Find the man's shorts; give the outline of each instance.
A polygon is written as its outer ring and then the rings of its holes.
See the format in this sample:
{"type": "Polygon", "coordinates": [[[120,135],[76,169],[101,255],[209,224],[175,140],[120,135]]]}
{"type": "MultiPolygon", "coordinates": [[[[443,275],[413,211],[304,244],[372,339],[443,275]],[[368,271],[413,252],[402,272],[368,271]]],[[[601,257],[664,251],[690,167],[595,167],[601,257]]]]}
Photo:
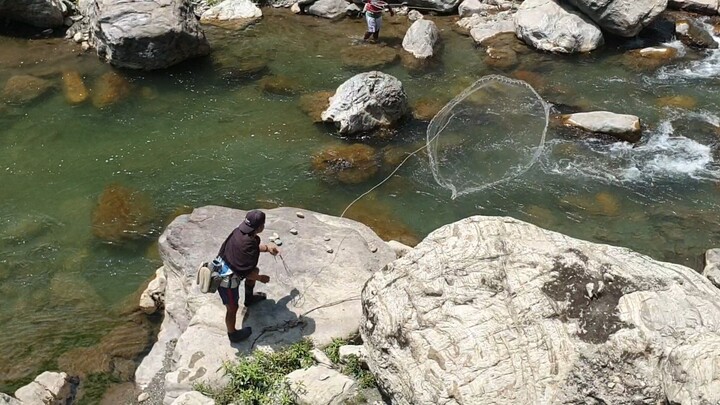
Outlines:
{"type": "Polygon", "coordinates": [[[381,26],[381,21],[382,21],[381,17],[377,18],[371,17],[370,13],[366,13],[366,19],[368,28],[367,31],[373,33],[377,32],[380,30],[381,26]]]}
{"type": "Polygon", "coordinates": [[[229,288],[219,287],[218,292],[221,298],[224,305],[229,305],[233,304],[237,307],[239,304],[239,288],[237,287],[233,288],[229,288]]]}

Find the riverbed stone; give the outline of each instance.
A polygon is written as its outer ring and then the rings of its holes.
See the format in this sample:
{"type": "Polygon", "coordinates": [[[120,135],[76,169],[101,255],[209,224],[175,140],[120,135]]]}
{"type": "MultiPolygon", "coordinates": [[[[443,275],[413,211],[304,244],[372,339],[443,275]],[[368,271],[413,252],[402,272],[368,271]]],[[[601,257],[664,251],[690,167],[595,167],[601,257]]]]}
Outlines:
{"type": "Polygon", "coordinates": [[[415,7],[430,11],[436,11],[444,13],[449,13],[456,9],[463,0],[408,0],[401,3],[411,9],[415,7]]]}
{"type": "Polygon", "coordinates": [[[327,147],[312,157],[312,163],[313,171],[327,181],[332,182],[338,182],[346,184],[360,184],[374,177],[379,170],[380,164],[376,151],[372,146],[361,144],[353,144],[351,145],[335,145],[327,147]]]}
{"type": "Polygon", "coordinates": [[[669,0],[668,7],[680,10],[694,12],[709,15],[717,15],[720,8],[720,1],[716,0],[669,0]]]}
{"type": "Polygon", "coordinates": [[[299,104],[300,109],[312,118],[313,122],[318,123],[323,121],[321,116],[323,111],[327,109],[329,105],[329,99],[335,94],[331,91],[316,92],[318,93],[305,94],[300,97],[299,104]]]}
{"type": "Polygon", "coordinates": [[[492,37],[504,33],[515,33],[514,12],[502,12],[485,16],[476,15],[460,20],[457,24],[462,27],[467,27],[469,34],[475,42],[479,44],[492,37]]]}
{"type": "Polygon", "coordinates": [[[290,388],[296,396],[298,405],[339,405],[343,404],[355,395],[357,388],[356,382],[348,376],[342,374],[335,370],[322,366],[318,365],[303,369],[296,370],[287,375],[287,379],[290,385],[290,388]]]}
{"type": "Polygon", "coordinates": [[[2,100],[9,104],[25,104],[37,99],[49,92],[53,87],[53,83],[48,80],[29,75],[17,75],[11,77],[6,83],[0,96],[2,100]]]}
{"type": "Polygon", "coordinates": [[[100,108],[105,108],[124,100],[131,94],[131,86],[127,79],[124,76],[117,72],[112,71],[105,73],[98,78],[96,80],[92,89],[92,102],[95,107],[100,108]]]}
{"type": "Polygon", "coordinates": [[[121,243],[126,241],[145,237],[152,229],[152,225],[157,216],[154,205],[147,195],[138,190],[118,184],[109,184],[98,197],[98,202],[92,214],[92,231],[94,236],[106,242],[113,243],[121,243]]]}
{"type": "Polygon", "coordinates": [[[718,44],[713,37],[701,24],[701,23],[693,19],[680,19],[675,22],[676,34],[681,41],[681,42],[690,47],[701,49],[713,49],[718,48],[718,44]]]}
{"type": "Polygon", "coordinates": [[[259,88],[264,92],[272,94],[286,96],[291,95],[301,90],[301,87],[295,79],[282,75],[267,75],[260,79],[258,83],[259,88]]]}
{"type": "Polygon", "coordinates": [[[362,292],[363,318],[361,333],[368,355],[368,364],[382,390],[397,404],[436,404],[440,403],[471,404],[549,404],[554,403],[581,404],[614,403],[650,403],[710,404],[720,401],[720,375],[706,371],[715,369],[720,353],[720,291],[697,272],[680,265],[656,261],[627,249],[578,240],[508,217],[485,217],[475,216],[438,228],[406,256],[393,262],[372,276],[362,292]],[[593,299],[588,298],[586,287],[592,282],[593,299]]]}
{"type": "Polygon", "coordinates": [[[258,284],[256,291],[266,292],[268,299],[246,311],[242,306],[236,326],[251,326],[253,335],[243,343],[231,344],[228,339],[224,322],[225,310],[218,294],[202,294],[195,282],[198,264],[213,258],[225,238],[245,217],[246,211],[214,206],[196,208],[191,214],[178,216],[159,237],[159,244],[167,281],[165,314],[157,342],[136,372],[136,382],[143,390],[162,369],[163,359],[169,356],[171,364],[162,384],[166,394],[164,403],[169,404],[181,394],[191,390],[194,383],[220,384],[224,383],[222,364],[259,347],[282,348],[307,336],[320,346],[329,344],[334,337],[351,335],[358,328],[361,315],[359,292],[370,275],[394,258],[393,251],[366,226],[357,222],[303,210],[305,218],[299,221],[296,215],[297,208],[286,207],[267,210],[265,230],[260,236],[265,242],[267,234],[287,235],[287,229],[294,227],[299,230],[298,236],[288,237],[280,250],[289,270],[289,274],[279,260],[268,254],[261,255],[258,268],[272,278],[269,284],[258,284]],[[331,236],[336,252],[329,256],[318,243],[325,234],[331,236]],[[378,253],[368,254],[367,245],[379,246],[378,253]],[[174,349],[168,343],[178,341],[174,349]]]}
{"type": "Polygon", "coordinates": [[[408,100],[402,84],[398,79],[390,75],[377,71],[357,74],[339,86],[335,94],[330,100],[330,105],[322,114],[322,119],[327,122],[332,122],[336,124],[341,134],[353,134],[372,130],[381,127],[388,127],[394,124],[406,115],[409,110],[408,100]]]}
{"type": "Polygon", "coordinates": [[[89,97],[89,92],[83,81],[82,77],[78,71],[67,71],[62,74],[63,90],[67,104],[76,105],[85,102],[89,97]]]}
{"type": "Polygon", "coordinates": [[[254,21],[260,19],[262,16],[262,11],[250,0],[224,0],[209,9],[202,14],[201,22],[209,22],[215,20],[223,21],[234,20],[250,20],[254,21]]]}
{"type": "Polygon", "coordinates": [[[424,97],[426,98],[421,98],[412,103],[412,107],[413,115],[416,119],[424,121],[429,121],[444,107],[446,103],[441,100],[437,98],[431,97],[424,97]]]}
{"type": "Polygon", "coordinates": [[[307,13],[316,16],[329,19],[338,19],[344,17],[350,4],[345,0],[317,0],[307,8],[307,13]]]}
{"type": "Polygon", "coordinates": [[[625,37],[632,37],[636,35],[644,28],[649,25],[661,13],[666,9],[669,0],[569,0],[570,3],[574,5],[603,29],[613,34],[625,37]]]}
{"type": "Polygon", "coordinates": [[[389,46],[370,44],[363,44],[361,45],[354,45],[343,49],[340,53],[342,64],[347,67],[359,69],[363,69],[378,68],[395,62],[398,58],[398,52],[393,48],[389,46]]]}
{"type": "Polygon", "coordinates": [[[720,248],[716,248],[707,250],[705,254],[705,266],[703,271],[703,275],[709,279],[716,287],[720,288],[720,248]]]}
{"type": "Polygon", "coordinates": [[[475,14],[504,11],[509,10],[513,8],[513,2],[510,0],[463,0],[458,7],[458,14],[462,17],[468,17],[475,14]]]}
{"type": "Polygon", "coordinates": [[[439,30],[433,21],[426,19],[421,19],[414,22],[407,31],[402,42],[403,49],[410,53],[415,57],[419,59],[424,59],[432,57],[438,44],[440,36],[439,30]]]}
{"type": "Polygon", "coordinates": [[[583,130],[591,132],[611,135],[623,140],[630,142],[637,142],[640,137],[641,126],[639,118],[633,115],[612,113],[607,111],[595,111],[563,115],[563,121],[564,125],[579,128],[583,130]]]}
{"type": "Polygon", "coordinates": [[[72,386],[67,374],[63,372],[54,372],[46,371],[36,377],[34,381],[29,384],[18,389],[15,393],[15,397],[20,401],[25,404],[63,405],[69,402],[72,395],[72,386]]]}
{"type": "Polygon", "coordinates": [[[190,0],[131,0],[127,1],[105,0],[94,0],[94,7],[90,17],[92,30],[92,43],[97,50],[98,56],[115,66],[132,69],[150,70],[163,69],[188,59],[209,54],[210,47],[195,15],[190,0]]]}
{"type": "Polygon", "coordinates": [[[0,16],[16,21],[24,23],[40,28],[51,28],[63,26],[64,21],[64,6],[61,0],[0,0],[0,16]]]}
{"type": "Polygon", "coordinates": [[[662,66],[669,64],[678,57],[678,51],[676,48],[667,46],[657,46],[631,50],[623,54],[621,58],[621,63],[626,67],[635,71],[650,71],[655,70],[662,66]]]}
{"type": "Polygon", "coordinates": [[[197,391],[190,391],[182,394],[176,399],[172,402],[172,405],[215,405],[216,401],[208,397],[197,391]]]}
{"type": "Polygon", "coordinates": [[[539,50],[562,53],[590,52],[604,43],[602,32],[590,19],[569,5],[561,4],[555,0],[526,0],[520,6],[514,17],[516,35],[526,43],[539,50]]]}

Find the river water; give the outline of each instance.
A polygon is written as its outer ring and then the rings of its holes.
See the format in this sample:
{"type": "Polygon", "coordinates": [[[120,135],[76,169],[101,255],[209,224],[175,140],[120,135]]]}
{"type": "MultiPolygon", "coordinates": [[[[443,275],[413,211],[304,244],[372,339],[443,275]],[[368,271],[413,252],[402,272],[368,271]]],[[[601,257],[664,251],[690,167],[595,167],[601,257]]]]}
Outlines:
{"type": "MultiPolygon", "coordinates": [[[[267,9],[262,22],[241,32],[208,27],[207,34],[214,49],[213,56],[154,73],[118,72],[128,81],[127,95],[117,103],[99,109],[92,101],[69,105],[60,86],[63,72],[77,71],[91,90],[99,93],[98,79],[113,69],[61,39],[0,38],[0,84],[17,74],[29,74],[51,80],[58,89],[28,105],[0,107],[0,325],[0,391],[9,392],[44,370],[75,366],[87,374],[100,375],[120,367],[72,363],[87,348],[106,348],[126,324],[143,324],[128,314],[136,299],[136,292],[160,264],[155,241],[168,221],[192,207],[214,204],[240,208],[294,206],[338,216],[353,199],[383,179],[406,154],[425,143],[427,121],[407,120],[386,140],[368,142],[386,157],[376,174],[356,185],[330,181],[313,170],[312,157],[327,148],[357,142],[339,138],[332,127],[314,123],[300,108],[301,95],[332,90],[353,75],[371,68],[348,66],[347,58],[371,61],[355,43],[365,31],[361,20],[334,22],[267,9]],[[92,225],[100,197],[110,189],[127,191],[140,203],[143,225],[131,229],[143,235],[127,243],[120,238],[99,238],[92,225]],[[282,85],[270,88],[279,75],[282,85]]],[[[415,243],[438,226],[472,215],[507,215],[583,239],[628,247],[657,259],[684,264],[699,270],[705,249],[720,246],[719,197],[720,51],[681,51],[686,55],[659,69],[636,70],[621,57],[625,45],[609,44],[603,51],[581,56],[552,56],[518,49],[518,60],[508,66],[489,66],[482,48],[452,29],[452,17],[438,18],[443,45],[437,64],[418,71],[397,60],[378,68],[401,79],[412,103],[425,99],[440,106],[476,80],[491,73],[528,78],[548,102],[590,110],[605,110],[641,116],[644,138],[637,145],[593,139],[574,139],[551,127],[539,161],[519,178],[495,187],[455,199],[434,181],[425,153],[412,158],[389,181],[356,204],[347,214],[370,225],[383,237],[415,243]]],[[[387,47],[398,47],[409,24],[401,17],[387,20],[382,36],[387,47]]],[[[131,333],[139,344],[123,357],[135,362],[147,347],[143,332],[131,333]]],[[[476,166],[466,174],[483,179],[476,166]]],[[[108,209],[127,209],[123,202],[108,209]]],[[[115,372],[113,382],[124,379],[115,372]]]]}

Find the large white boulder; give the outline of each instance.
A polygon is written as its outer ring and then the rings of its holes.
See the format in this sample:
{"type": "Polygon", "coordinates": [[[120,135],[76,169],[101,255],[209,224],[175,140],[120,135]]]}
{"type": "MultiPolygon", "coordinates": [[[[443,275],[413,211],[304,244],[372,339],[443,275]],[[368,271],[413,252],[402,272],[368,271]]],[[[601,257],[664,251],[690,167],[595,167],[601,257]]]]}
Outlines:
{"type": "Polygon", "coordinates": [[[219,20],[223,21],[241,19],[248,19],[255,20],[262,17],[262,11],[250,0],[225,0],[220,3],[210,8],[202,14],[201,20],[219,20]]]}
{"type": "Polygon", "coordinates": [[[345,15],[350,4],[345,0],[317,0],[307,8],[307,13],[316,16],[331,19],[339,19],[345,15]]]}
{"type": "Polygon", "coordinates": [[[585,16],[571,6],[559,3],[558,0],[526,0],[520,6],[514,17],[516,35],[526,43],[534,48],[545,51],[563,53],[589,52],[601,46],[604,42],[601,30],[585,16]]]}
{"type": "Polygon", "coordinates": [[[92,40],[99,56],[113,65],[124,68],[150,70],[166,68],[191,58],[208,54],[211,48],[193,12],[190,0],[94,0],[89,16],[92,33],[92,40]]]}
{"type": "Polygon", "coordinates": [[[703,271],[703,275],[709,279],[716,287],[720,288],[720,249],[716,248],[707,250],[705,256],[705,266],[703,271]]]}
{"type": "Polygon", "coordinates": [[[375,129],[382,126],[389,126],[401,119],[409,111],[408,100],[402,84],[398,79],[390,75],[377,71],[371,71],[356,75],[349,79],[338,87],[335,94],[331,97],[329,106],[321,115],[322,121],[335,122],[341,134],[352,134],[375,129]]]}
{"type": "Polygon", "coordinates": [[[458,21],[457,25],[468,30],[470,35],[476,43],[480,43],[496,35],[503,33],[515,33],[514,11],[505,11],[500,13],[486,15],[474,14],[468,17],[463,18],[458,21]]]}
{"type": "Polygon", "coordinates": [[[669,0],[668,7],[688,11],[711,15],[718,14],[720,7],[720,0],[669,0]]]}
{"type": "Polygon", "coordinates": [[[505,11],[513,8],[514,4],[513,0],[463,0],[458,7],[458,14],[462,17],[467,17],[476,14],[484,14],[491,12],[505,11]]]}
{"type": "Polygon", "coordinates": [[[64,21],[64,11],[65,7],[62,3],[62,0],[0,0],[0,16],[4,18],[21,22],[40,28],[50,28],[62,26],[64,21]]]}
{"type": "Polygon", "coordinates": [[[234,345],[229,342],[224,322],[225,310],[218,294],[202,294],[195,282],[199,263],[213,259],[226,236],[244,219],[245,211],[213,206],[195,209],[191,214],[177,217],[158,239],[167,281],[165,297],[165,315],[157,342],[136,371],[136,383],[143,391],[155,377],[164,381],[165,404],[169,405],[184,392],[190,391],[195,383],[218,385],[224,382],[222,364],[261,346],[279,348],[309,336],[318,345],[329,344],[334,337],[348,336],[358,329],[361,316],[359,293],[371,274],[395,258],[394,252],[366,226],[354,221],[306,211],[302,218],[296,215],[297,208],[279,208],[268,210],[265,231],[260,235],[265,243],[274,232],[282,239],[281,258],[262,253],[259,264],[260,272],[271,277],[270,284],[258,284],[256,291],[266,292],[268,299],[253,306],[246,314],[242,306],[236,326],[251,326],[254,332],[248,340],[234,345]],[[168,368],[162,369],[165,359],[170,359],[168,368]],[[294,228],[298,234],[289,233],[294,228]],[[170,343],[177,340],[175,347],[170,343]]]}
{"type": "Polygon", "coordinates": [[[299,405],[339,405],[344,404],[356,394],[357,385],[355,381],[333,369],[318,365],[310,367],[306,369],[302,369],[291,372],[287,377],[290,388],[296,396],[296,403],[299,405]]]}
{"type": "Polygon", "coordinates": [[[583,130],[591,132],[611,135],[631,142],[635,142],[640,139],[641,126],[639,118],[637,116],[626,114],[619,114],[606,111],[596,111],[592,112],[575,113],[563,116],[563,123],[568,126],[579,128],[583,130]]]}
{"type": "Polygon", "coordinates": [[[66,373],[51,372],[46,371],[36,377],[34,381],[29,384],[18,389],[15,393],[15,397],[23,404],[64,405],[69,402],[73,395],[72,390],[72,386],[66,373]]]}
{"type": "Polygon", "coordinates": [[[402,45],[405,50],[410,53],[416,58],[421,59],[425,59],[433,56],[440,37],[440,32],[436,25],[433,21],[424,18],[415,21],[410,27],[406,33],[403,40],[402,45]]]}
{"type": "Polygon", "coordinates": [[[477,217],[464,219],[434,231],[412,251],[374,274],[362,292],[364,320],[361,331],[368,353],[368,365],[394,404],[628,404],[635,403],[720,404],[720,291],[698,273],[681,265],[659,262],[628,249],[582,241],[508,217],[477,217]]]}
{"type": "Polygon", "coordinates": [[[580,10],[594,21],[603,29],[613,34],[625,37],[631,37],[637,35],[643,28],[647,26],[662,12],[666,9],[669,0],[569,0],[569,2],[577,6],[580,10]]]}

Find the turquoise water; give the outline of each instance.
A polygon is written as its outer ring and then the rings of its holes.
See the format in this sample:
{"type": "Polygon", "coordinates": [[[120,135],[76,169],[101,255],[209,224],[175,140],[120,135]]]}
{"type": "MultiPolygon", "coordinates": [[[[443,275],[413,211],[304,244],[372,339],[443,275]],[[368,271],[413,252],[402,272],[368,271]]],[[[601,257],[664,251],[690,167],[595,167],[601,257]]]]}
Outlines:
{"type": "MultiPolygon", "coordinates": [[[[333,22],[269,10],[262,22],[240,33],[207,28],[214,55],[159,73],[120,72],[129,83],[128,97],[106,108],[96,108],[91,101],[75,106],[68,105],[61,89],[62,71],[79,71],[88,87],[97,90],[96,80],[112,69],[63,41],[0,38],[0,83],[17,74],[32,74],[53,81],[58,89],[29,105],[0,107],[0,170],[2,177],[0,210],[0,391],[9,391],[45,369],[60,367],[62,355],[75,348],[94,346],[113,329],[128,322],[135,293],[160,265],[154,241],[174,215],[208,203],[240,208],[294,206],[338,216],[352,200],[384,178],[396,166],[385,162],[377,173],[362,184],[349,185],[326,181],[312,169],[311,158],[325,148],[352,142],[338,137],[331,126],[316,124],[298,107],[301,95],[331,90],[363,69],[345,67],[340,54],[355,51],[352,44],[363,33],[362,21],[333,22]],[[93,213],[104,190],[114,184],[139,192],[149,203],[141,209],[149,222],[138,239],[125,243],[103,241],[93,234],[93,213]],[[276,74],[287,77],[288,94],[273,94],[262,90],[262,79],[276,74]],[[255,73],[243,72],[251,65],[266,67],[255,73]]],[[[701,269],[704,250],[720,245],[718,142],[718,104],[715,54],[693,53],[660,70],[637,72],[622,64],[614,47],[590,56],[566,57],[520,52],[517,65],[503,70],[486,65],[484,50],[453,30],[451,18],[439,19],[444,44],[438,65],[420,71],[409,69],[399,60],[380,69],[401,79],[411,102],[426,97],[444,103],[483,75],[532,71],[538,79],[537,88],[548,102],[638,115],[644,120],[644,139],[636,146],[567,138],[562,131],[551,129],[541,157],[529,172],[509,183],[452,200],[449,191],[436,184],[424,153],[412,159],[387,183],[359,202],[348,215],[366,221],[385,237],[415,242],[437,227],[471,215],[508,215],[580,238],[625,246],[661,259],[701,269]],[[692,107],[667,107],[657,104],[660,97],[685,96],[695,101],[692,107]]],[[[393,140],[367,142],[378,150],[413,151],[425,141],[427,121],[407,120],[396,130],[393,140]]],[[[383,35],[388,47],[398,47],[408,24],[399,18],[387,21],[383,35]]],[[[466,175],[483,177],[481,164],[466,175]]],[[[468,129],[468,137],[483,131],[468,129]]]]}

